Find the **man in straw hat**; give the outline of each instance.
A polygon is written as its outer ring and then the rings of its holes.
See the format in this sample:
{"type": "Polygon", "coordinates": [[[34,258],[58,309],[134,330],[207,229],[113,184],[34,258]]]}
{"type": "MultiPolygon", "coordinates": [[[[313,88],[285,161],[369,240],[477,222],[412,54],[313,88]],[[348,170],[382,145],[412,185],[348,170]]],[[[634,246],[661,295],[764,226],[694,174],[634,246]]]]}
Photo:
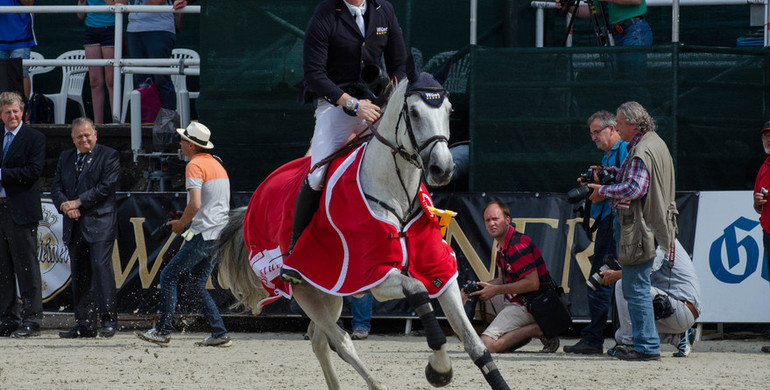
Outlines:
{"type": "Polygon", "coordinates": [[[143,333],[137,332],[137,337],[164,347],[169,345],[173,319],[177,298],[177,282],[182,275],[188,274],[194,283],[193,292],[201,303],[204,316],[213,333],[195,345],[204,346],[229,347],[231,342],[220,314],[212,298],[206,290],[206,283],[216,264],[216,259],[210,257],[210,253],[228,220],[230,197],[230,187],[228,175],[218,160],[205,151],[214,147],[210,140],[210,132],[207,127],[197,122],[191,122],[187,129],[176,129],[181,136],[180,147],[183,155],[190,159],[186,167],[186,187],[188,191],[188,202],[183,214],[179,219],[168,222],[173,232],[182,235],[187,242],[165,267],[160,276],[161,295],[159,309],[159,319],[155,328],[143,333]],[[189,229],[185,229],[189,222],[189,229]]]}

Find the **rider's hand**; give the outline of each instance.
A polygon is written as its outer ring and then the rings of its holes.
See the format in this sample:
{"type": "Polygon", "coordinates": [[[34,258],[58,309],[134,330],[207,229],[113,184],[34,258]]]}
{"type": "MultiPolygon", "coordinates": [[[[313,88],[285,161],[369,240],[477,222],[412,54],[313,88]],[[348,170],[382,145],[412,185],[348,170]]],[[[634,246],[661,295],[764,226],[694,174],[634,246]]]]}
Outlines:
{"type": "Polygon", "coordinates": [[[374,104],[368,99],[359,100],[359,105],[357,110],[356,115],[370,123],[373,123],[379,119],[381,115],[380,107],[374,104]]]}

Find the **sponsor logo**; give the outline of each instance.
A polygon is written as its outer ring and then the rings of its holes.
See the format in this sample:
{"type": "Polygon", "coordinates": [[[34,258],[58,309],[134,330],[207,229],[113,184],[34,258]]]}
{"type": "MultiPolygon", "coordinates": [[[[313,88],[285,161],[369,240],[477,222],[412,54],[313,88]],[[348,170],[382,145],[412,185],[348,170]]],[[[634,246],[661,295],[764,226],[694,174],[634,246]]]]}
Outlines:
{"type": "Polygon", "coordinates": [[[43,301],[50,300],[65,288],[71,277],[70,260],[68,250],[63,240],[62,216],[58,212],[50,199],[42,199],[42,208],[43,218],[40,223],[37,231],[38,239],[38,257],[41,275],[42,295],[43,301]]]}
{"type": "Polygon", "coordinates": [[[712,273],[717,280],[729,284],[736,284],[740,283],[759,270],[762,278],[767,281],[768,277],[767,256],[760,249],[759,243],[748,233],[759,225],[758,221],[740,217],[723,230],[723,234],[711,244],[709,252],[709,266],[712,273]]]}
{"type": "Polygon", "coordinates": [[[433,283],[432,283],[436,288],[440,288],[443,284],[443,283],[439,278],[435,278],[437,279],[434,279],[433,283]]]}
{"type": "Polygon", "coordinates": [[[426,92],[425,94],[425,98],[428,100],[434,100],[441,99],[441,94],[433,92],[426,92]]]}
{"type": "Polygon", "coordinates": [[[376,30],[376,35],[386,35],[388,31],[388,27],[377,27],[376,30]]]}

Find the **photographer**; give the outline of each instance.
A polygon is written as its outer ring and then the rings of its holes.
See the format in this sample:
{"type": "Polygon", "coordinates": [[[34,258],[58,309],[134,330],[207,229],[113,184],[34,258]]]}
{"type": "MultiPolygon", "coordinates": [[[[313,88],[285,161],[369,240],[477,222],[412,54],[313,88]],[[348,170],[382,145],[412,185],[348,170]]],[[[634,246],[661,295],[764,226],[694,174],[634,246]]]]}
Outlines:
{"type": "Polygon", "coordinates": [[[649,293],[651,285],[650,274],[657,244],[664,251],[672,250],[677,232],[676,217],[678,213],[675,201],[675,173],[672,159],[666,144],[657,134],[655,121],[639,103],[631,101],[619,105],[616,114],[617,130],[621,138],[629,143],[629,154],[616,175],[616,184],[607,185],[589,184],[593,191],[589,198],[594,204],[610,197],[610,204],[617,218],[616,228],[619,233],[618,260],[623,267],[622,278],[623,295],[627,302],[633,330],[633,349],[619,351],[615,356],[623,360],[660,360],[660,341],[655,327],[652,300],[649,293]]]}
{"type": "MultiPolygon", "coordinates": [[[[652,45],[652,32],[648,23],[645,18],[647,8],[646,4],[646,0],[600,0],[606,3],[609,26],[616,46],[648,46],[652,45]]],[[[592,15],[588,5],[584,5],[574,4],[580,0],[556,0],[556,9],[565,9],[580,18],[588,18],[592,15]]],[[[601,10],[605,7],[599,7],[601,10]]]]}
{"type": "Polygon", "coordinates": [[[505,301],[503,308],[480,337],[491,354],[504,351],[514,346],[521,346],[533,337],[540,337],[544,346],[541,352],[552,353],[559,349],[559,337],[547,339],[543,338],[543,333],[533,317],[524,306],[521,295],[525,293],[536,291],[550,284],[551,278],[539,250],[526,235],[519,233],[511,223],[509,208],[501,202],[494,201],[487,204],[482,213],[487,231],[495,240],[497,250],[496,263],[498,271],[497,277],[488,283],[478,282],[481,289],[469,294],[484,300],[489,300],[498,295],[504,295],[505,301]]]}
{"type": "MultiPolygon", "coordinates": [[[[581,339],[574,345],[563,347],[564,352],[569,353],[590,355],[603,353],[604,336],[603,334],[611,304],[611,295],[612,291],[610,286],[598,285],[595,290],[588,289],[588,304],[591,322],[581,331],[581,339]]],[[[603,110],[595,113],[587,119],[591,138],[598,148],[605,152],[601,162],[601,167],[608,167],[619,168],[628,154],[627,142],[621,140],[616,130],[615,114],[603,110]]],[[[604,259],[608,256],[617,258],[616,239],[613,230],[614,216],[610,209],[609,202],[605,199],[592,207],[590,216],[595,221],[590,230],[596,232],[595,237],[594,253],[591,262],[591,275],[595,274],[604,264],[604,259]]]]}
{"type": "MultiPolygon", "coordinates": [[[[760,168],[756,178],[753,197],[753,206],[756,212],[760,214],[760,224],[762,228],[763,240],[763,245],[766,251],[770,250],[770,207],[766,208],[764,207],[767,202],[767,189],[770,188],[770,156],[765,160],[760,168]]],[[[766,154],[770,155],[770,120],[764,124],[760,132],[762,144],[766,154]]],[[[762,347],[761,352],[770,353],[770,345],[762,347]]],[[[770,262],[767,266],[770,267],[770,262]]]]}
{"type": "MultiPolygon", "coordinates": [[[[655,324],[661,340],[677,347],[674,357],[685,357],[689,355],[694,337],[691,328],[701,313],[700,292],[699,282],[691,259],[679,241],[675,239],[674,254],[673,258],[669,253],[658,250],[652,269],[650,295],[654,302],[655,324]]],[[[627,304],[622,293],[622,281],[618,281],[615,288],[615,295],[618,308],[619,326],[615,333],[616,347],[608,351],[611,356],[632,343],[632,326],[627,304]]],[[[609,285],[621,278],[622,271],[609,270],[602,273],[604,277],[602,283],[609,285]]]]}

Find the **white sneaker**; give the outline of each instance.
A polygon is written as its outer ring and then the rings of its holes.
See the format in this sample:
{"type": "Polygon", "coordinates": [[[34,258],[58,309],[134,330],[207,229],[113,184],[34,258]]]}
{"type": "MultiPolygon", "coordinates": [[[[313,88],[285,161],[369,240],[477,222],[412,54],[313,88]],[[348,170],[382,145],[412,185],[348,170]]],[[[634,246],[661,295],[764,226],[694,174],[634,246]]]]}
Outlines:
{"type": "Polygon", "coordinates": [[[153,328],[143,333],[141,332],[135,332],[135,335],[140,339],[146,341],[151,342],[158,345],[162,347],[167,347],[170,343],[170,333],[163,333],[155,328],[153,328]]]}
{"type": "Polygon", "coordinates": [[[369,332],[369,331],[363,328],[358,328],[354,329],[351,335],[351,339],[356,340],[363,340],[368,338],[369,332]]]}
{"type": "Polygon", "coordinates": [[[197,346],[226,347],[230,347],[232,345],[232,341],[227,333],[218,337],[210,336],[206,337],[203,341],[197,342],[194,344],[197,346]]]}

